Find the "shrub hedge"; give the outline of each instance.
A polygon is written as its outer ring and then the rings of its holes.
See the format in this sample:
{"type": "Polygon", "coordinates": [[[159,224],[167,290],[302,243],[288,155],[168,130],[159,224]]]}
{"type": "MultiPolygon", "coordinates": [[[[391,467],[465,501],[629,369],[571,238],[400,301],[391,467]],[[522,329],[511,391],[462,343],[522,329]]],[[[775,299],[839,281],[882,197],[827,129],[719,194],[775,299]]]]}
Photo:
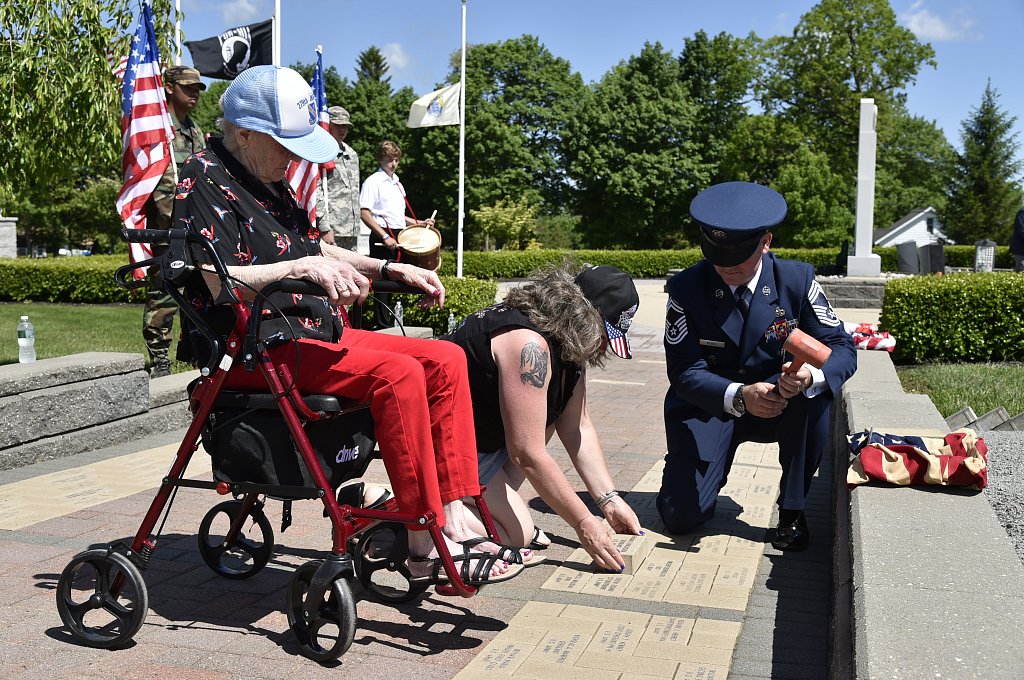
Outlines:
{"type": "Polygon", "coordinates": [[[930,360],[953,362],[980,362],[1024,359],[1024,276],[1012,273],[968,273],[943,276],[907,277],[890,281],[886,286],[879,326],[893,335],[897,341],[893,359],[902,363],[918,363],[930,360]]]}

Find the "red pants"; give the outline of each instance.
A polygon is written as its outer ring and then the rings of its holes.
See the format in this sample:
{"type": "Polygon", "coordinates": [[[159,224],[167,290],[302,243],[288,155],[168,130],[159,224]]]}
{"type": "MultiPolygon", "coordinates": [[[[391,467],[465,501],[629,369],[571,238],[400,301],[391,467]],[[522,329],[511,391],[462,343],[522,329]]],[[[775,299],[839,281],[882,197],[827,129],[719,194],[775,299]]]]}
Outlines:
{"type": "MultiPolygon", "coordinates": [[[[280,345],[269,351],[275,363],[288,365],[302,394],[329,394],[350,399],[370,399],[380,452],[402,512],[418,514],[433,510],[442,526],[445,521],[442,504],[456,499],[479,494],[476,444],[466,358],[462,347],[448,342],[410,338],[347,328],[339,344],[305,339],[280,345]]],[[[265,380],[259,371],[249,373],[236,363],[226,380],[226,388],[266,392],[265,380]]]]}

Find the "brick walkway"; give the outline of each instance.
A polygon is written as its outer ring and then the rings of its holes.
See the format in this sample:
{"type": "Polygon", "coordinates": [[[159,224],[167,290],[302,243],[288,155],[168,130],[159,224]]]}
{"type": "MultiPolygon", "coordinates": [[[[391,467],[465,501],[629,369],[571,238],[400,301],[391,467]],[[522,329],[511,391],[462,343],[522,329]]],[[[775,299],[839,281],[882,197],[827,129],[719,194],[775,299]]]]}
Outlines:
{"type": "MultiPolygon", "coordinates": [[[[806,553],[782,556],[764,542],[764,528],[771,524],[779,472],[772,447],[743,446],[716,517],[698,536],[665,537],[653,508],[664,448],[662,401],[667,384],[659,327],[638,325],[630,332],[635,359],[610,361],[607,370],[591,372],[588,388],[592,416],[599,427],[614,479],[642,516],[647,536],[630,544],[631,574],[594,574],[581,558],[573,531],[534,496],[531,504],[538,523],[554,540],[547,561],[508,583],[487,587],[472,599],[445,598],[430,592],[421,601],[395,606],[376,603],[354,585],[360,619],[352,648],[331,669],[331,676],[363,678],[549,678],[581,675],[589,679],[825,677],[830,579],[830,498],[827,469],[817,484],[810,518],[815,541],[806,553]]],[[[222,499],[206,491],[181,488],[146,576],[150,614],[129,648],[106,652],[74,645],[57,615],[53,591],[60,572],[77,551],[134,534],[173,455],[175,437],[164,437],[132,451],[86,454],[0,474],[0,671],[12,678],[174,677],[179,678],[306,678],[324,674],[315,663],[300,656],[284,614],[285,589],[294,567],[323,555],[330,545],[330,529],[318,503],[295,503],[294,525],[281,535],[277,502],[267,504],[276,535],[276,549],[268,567],[252,578],[234,582],[211,573],[198,553],[195,535],[202,516],[222,499]]],[[[584,489],[562,448],[550,447],[580,491],[584,489]]],[[[208,478],[201,451],[188,475],[208,478]]],[[[380,461],[370,465],[369,481],[386,481],[380,461]]]]}

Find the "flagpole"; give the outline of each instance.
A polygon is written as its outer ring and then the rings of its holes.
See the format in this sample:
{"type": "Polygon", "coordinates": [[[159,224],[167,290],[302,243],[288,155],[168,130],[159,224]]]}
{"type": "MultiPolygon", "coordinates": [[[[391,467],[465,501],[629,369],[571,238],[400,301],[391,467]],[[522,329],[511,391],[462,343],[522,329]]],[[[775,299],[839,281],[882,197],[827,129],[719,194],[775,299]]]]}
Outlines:
{"type": "Polygon", "coordinates": [[[458,202],[457,260],[457,278],[463,278],[463,259],[464,237],[463,233],[465,210],[464,202],[465,194],[465,115],[466,89],[465,77],[466,67],[466,0],[462,0],[461,53],[460,98],[459,155],[458,202]]]}
{"type": "Polygon", "coordinates": [[[180,0],[175,0],[175,65],[181,65],[182,48],[181,37],[181,22],[180,17],[181,15],[180,0]]]}
{"type": "Polygon", "coordinates": [[[275,0],[274,20],[273,27],[273,64],[277,65],[281,65],[281,4],[280,0],[275,0]]]}

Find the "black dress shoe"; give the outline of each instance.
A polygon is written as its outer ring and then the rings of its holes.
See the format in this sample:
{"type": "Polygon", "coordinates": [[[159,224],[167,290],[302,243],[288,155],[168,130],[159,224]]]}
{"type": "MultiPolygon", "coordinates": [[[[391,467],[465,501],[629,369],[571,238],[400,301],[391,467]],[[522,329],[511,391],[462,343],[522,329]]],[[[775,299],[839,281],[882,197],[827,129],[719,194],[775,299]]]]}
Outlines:
{"type": "Polygon", "coordinates": [[[771,541],[772,546],[781,551],[799,551],[804,549],[809,545],[810,535],[803,511],[794,511],[780,510],[780,520],[771,541]]]}

